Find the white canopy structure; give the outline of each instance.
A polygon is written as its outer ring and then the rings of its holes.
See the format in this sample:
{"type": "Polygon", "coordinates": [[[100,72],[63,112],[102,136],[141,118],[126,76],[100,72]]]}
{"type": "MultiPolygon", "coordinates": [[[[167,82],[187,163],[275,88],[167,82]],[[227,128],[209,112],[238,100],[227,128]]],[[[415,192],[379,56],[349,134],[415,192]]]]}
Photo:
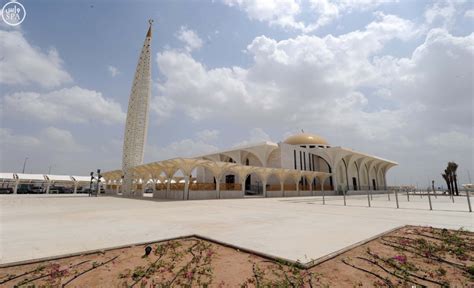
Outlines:
{"type": "Polygon", "coordinates": [[[90,181],[90,177],[84,176],[55,175],[43,174],[36,174],[14,173],[0,173],[0,183],[4,184],[5,183],[12,186],[14,195],[18,190],[18,185],[23,184],[37,184],[46,185],[46,193],[49,193],[50,186],[58,184],[67,185],[72,185],[74,188],[74,193],[77,193],[77,187],[81,184],[83,184],[90,181]]]}
{"type": "Polygon", "coordinates": [[[43,174],[30,174],[18,173],[14,175],[16,175],[18,180],[20,180],[21,183],[31,183],[35,181],[43,182],[46,181],[45,175],[43,174]]]}
{"type": "Polygon", "coordinates": [[[16,179],[14,175],[16,174],[12,173],[0,173],[0,183],[6,183],[15,181],[16,179]]]}

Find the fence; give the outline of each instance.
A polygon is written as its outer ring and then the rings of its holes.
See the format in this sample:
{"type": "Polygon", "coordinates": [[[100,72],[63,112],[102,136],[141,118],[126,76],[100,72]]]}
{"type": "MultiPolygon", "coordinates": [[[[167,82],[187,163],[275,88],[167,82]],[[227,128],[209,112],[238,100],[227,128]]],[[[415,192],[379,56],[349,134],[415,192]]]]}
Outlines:
{"type": "MultiPolygon", "coordinates": [[[[358,206],[365,201],[367,207],[382,207],[387,208],[392,207],[398,209],[402,208],[411,209],[419,209],[424,207],[430,210],[437,210],[464,211],[472,212],[472,208],[469,190],[460,191],[460,196],[455,196],[438,191],[422,190],[404,190],[402,191],[396,189],[392,190],[389,190],[385,193],[377,193],[378,191],[369,190],[365,191],[365,194],[346,194],[344,190],[342,194],[343,205],[348,206],[356,204],[358,206]]],[[[329,198],[323,196],[322,201],[323,206],[330,201],[341,201],[341,196],[329,198]]]]}

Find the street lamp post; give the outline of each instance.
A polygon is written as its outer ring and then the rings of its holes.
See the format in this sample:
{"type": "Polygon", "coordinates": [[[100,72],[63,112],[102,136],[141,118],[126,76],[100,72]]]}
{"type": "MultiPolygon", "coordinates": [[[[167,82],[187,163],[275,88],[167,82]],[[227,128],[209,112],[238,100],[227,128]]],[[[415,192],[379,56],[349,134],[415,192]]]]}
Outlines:
{"type": "Polygon", "coordinates": [[[91,178],[90,182],[89,197],[90,197],[92,192],[92,188],[93,180],[95,179],[94,174],[94,172],[90,172],[90,176],[91,178]]]}
{"type": "Polygon", "coordinates": [[[102,176],[100,173],[101,170],[99,169],[97,169],[97,191],[96,196],[98,196],[100,192],[100,184],[102,176]]]}
{"type": "Polygon", "coordinates": [[[93,181],[96,180],[97,182],[96,192],[96,196],[98,196],[100,192],[100,184],[102,176],[100,173],[101,170],[99,169],[97,169],[97,177],[94,176],[94,172],[90,172],[90,178],[91,176],[90,185],[90,191],[89,196],[91,196],[92,190],[93,181]]]}
{"type": "Polygon", "coordinates": [[[23,166],[22,173],[25,173],[25,169],[28,158],[29,157],[25,157],[23,166]]]}

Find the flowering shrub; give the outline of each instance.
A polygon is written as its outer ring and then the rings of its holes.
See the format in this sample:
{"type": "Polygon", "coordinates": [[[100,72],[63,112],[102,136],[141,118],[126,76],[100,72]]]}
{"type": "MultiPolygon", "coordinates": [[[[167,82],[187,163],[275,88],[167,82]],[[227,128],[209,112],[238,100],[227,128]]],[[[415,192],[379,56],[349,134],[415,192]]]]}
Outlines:
{"type": "Polygon", "coordinates": [[[397,261],[401,264],[406,264],[407,262],[407,257],[404,255],[396,255],[398,256],[394,256],[393,259],[397,261]]]}

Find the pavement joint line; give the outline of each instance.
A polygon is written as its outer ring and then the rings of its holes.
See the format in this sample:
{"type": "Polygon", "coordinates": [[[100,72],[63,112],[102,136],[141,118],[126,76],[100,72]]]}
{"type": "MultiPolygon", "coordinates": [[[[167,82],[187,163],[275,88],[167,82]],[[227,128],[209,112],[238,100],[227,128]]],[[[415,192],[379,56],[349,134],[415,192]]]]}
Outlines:
{"type": "Polygon", "coordinates": [[[340,255],[352,249],[365,244],[385,235],[405,227],[412,226],[414,225],[401,225],[365,239],[333,252],[313,260],[303,263],[298,260],[294,261],[286,258],[277,256],[251,249],[243,247],[205,236],[197,234],[192,234],[162,239],[161,240],[141,242],[116,246],[100,249],[96,249],[59,255],[26,260],[0,264],[0,269],[33,264],[48,261],[58,260],[68,258],[106,252],[121,249],[160,243],[164,242],[191,238],[195,238],[206,241],[250,254],[253,254],[271,261],[289,263],[303,269],[308,269],[323,263],[340,255]]]}

